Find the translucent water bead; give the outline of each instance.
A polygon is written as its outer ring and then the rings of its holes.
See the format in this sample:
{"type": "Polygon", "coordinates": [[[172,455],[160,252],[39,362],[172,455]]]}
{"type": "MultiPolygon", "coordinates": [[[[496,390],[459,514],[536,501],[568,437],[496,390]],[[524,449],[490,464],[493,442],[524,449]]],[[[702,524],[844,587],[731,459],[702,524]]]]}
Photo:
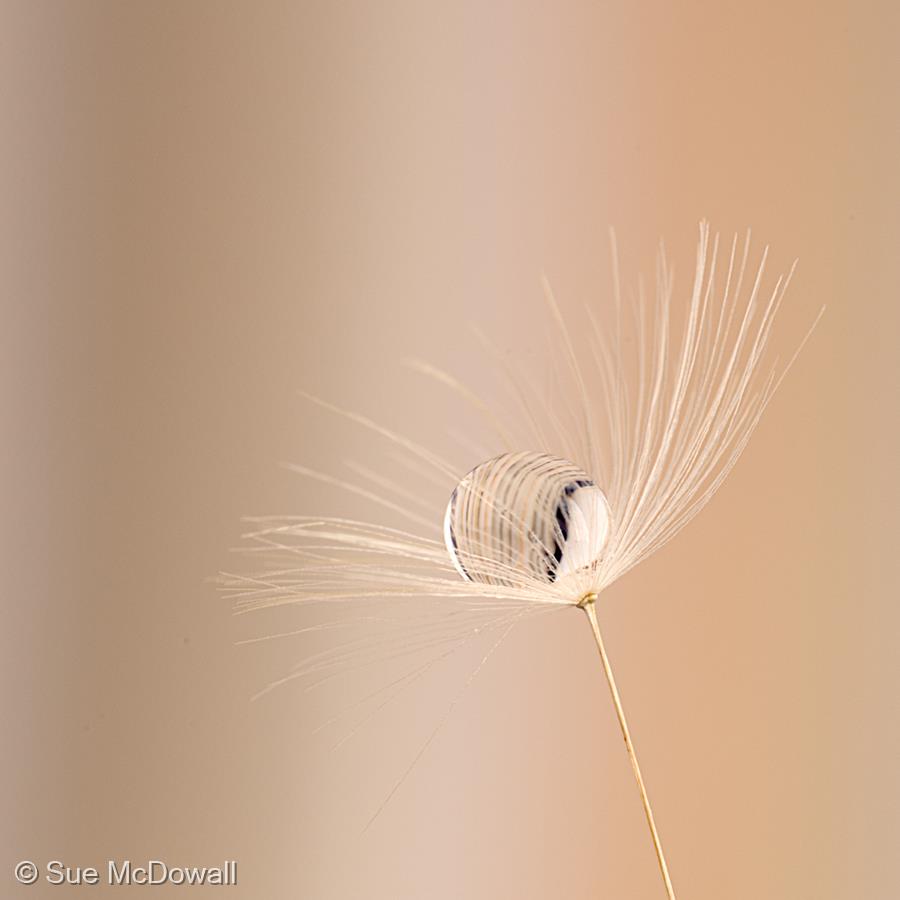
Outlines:
{"type": "Polygon", "coordinates": [[[600,557],[609,535],[610,515],[606,497],[585,472],[567,460],[538,452],[517,452],[502,455],[482,463],[466,475],[452,493],[444,518],[444,537],[451,559],[462,576],[468,580],[495,585],[520,585],[525,577],[548,583],[587,566],[600,557]]]}

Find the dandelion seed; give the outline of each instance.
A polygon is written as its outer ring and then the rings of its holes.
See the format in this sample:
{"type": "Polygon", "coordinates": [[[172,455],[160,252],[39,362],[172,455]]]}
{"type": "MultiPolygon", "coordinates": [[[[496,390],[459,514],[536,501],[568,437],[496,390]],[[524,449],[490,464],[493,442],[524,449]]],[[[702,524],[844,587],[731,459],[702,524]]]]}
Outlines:
{"type": "MultiPolygon", "coordinates": [[[[586,612],[631,762],[669,900],[675,900],[674,888],[595,610],[602,591],[671,539],[711,499],[739,458],[763,412],[806,339],[785,366],[767,363],[772,326],[791,276],[777,279],[771,291],[763,288],[767,251],[751,275],[749,233],[740,249],[736,237],[724,254],[704,222],[701,226],[692,288],[682,308],[675,303],[672,274],[660,252],[655,297],[649,302],[642,290],[626,311],[614,268],[613,327],[604,326],[596,310],[588,310],[590,353],[581,354],[546,283],[547,302],[555,324],[565,387],[548,403],[523,375],[506,370],[519,414],[506,423],[470,387],[424,362],[413,366],[463,397],[494,429],[502,452],[462,474],[445,458],[363,416],[321,403],[390,444],[406,470],[441,488],[443,499],[432,506],[408,486],[356,462],[347,464],[354,481],[300,467],[296,470],[346,491],[406,520],[415,531],[330,517],[277,517],[253,521],[248,548],[275,561],[271,569],[255,576],[226,576],[239,612],[277,605],[364,607],[367,615],[314,625],[318,633],[336,633],[354,621],[365,633],[306,658],[296,670],[268,687],[306,678],[307,689],[388,658],[410,660],[406,672],[366,696],[384,705],[433,666],[484,635],[498,636],[465,684],[469,684],[516,623],[548,611],[578,607],[586,612]]],[[[458,695],[375,816],[396,792],[460,699],[458,695]]]]}

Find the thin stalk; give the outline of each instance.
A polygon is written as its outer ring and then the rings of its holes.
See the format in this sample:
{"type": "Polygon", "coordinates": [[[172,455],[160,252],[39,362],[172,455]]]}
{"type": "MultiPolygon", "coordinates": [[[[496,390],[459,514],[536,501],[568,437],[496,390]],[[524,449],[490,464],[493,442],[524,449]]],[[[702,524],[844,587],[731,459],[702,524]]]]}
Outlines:
{"type": "Polygon", "coordinates": [[[675,894],[647,792],[632,741],[629,729],[609,659],[607,655],[598,622],[594,602],[596,595],[588,594],[579,605],[586,611],[598,649],[629,758],[639,790],[643,807],[652,838],[657,858],[667,892],[668,900],[676,900],[675,894]]]}

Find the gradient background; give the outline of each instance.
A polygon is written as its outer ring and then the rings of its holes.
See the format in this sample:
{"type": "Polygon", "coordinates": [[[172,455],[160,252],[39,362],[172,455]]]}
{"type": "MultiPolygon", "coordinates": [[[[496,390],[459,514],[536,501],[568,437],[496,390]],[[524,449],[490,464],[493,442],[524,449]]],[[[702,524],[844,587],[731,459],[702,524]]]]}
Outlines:
{"type": "Polygon", "coordinates": [[[277,466],[368,453],[368,436],[311,410],[295,393],[301,386],[443,446],[445,396],[396,365],[412,353],[489,383],[488,361],[465,336],[472,321],[517,354],[540,337],[540,271],[547,271],[564,308],[608,295],[606,226],[617,226],[626,276],[648,268],[658,235],[666,235],[683,288],[701,216],[726,233],[751,225],[779,270],[801,257],[782,325],[790,343],[825,302],[828,312],[721,494],[675,541],[613,588],[600,612],[679,895],[687,900],[889,900],[899,895],[897,518],[898,158],[898,12],[895,3],[75,3],[4,1],[0,7],[0,201],[3,674],[0,891],[4,897],[61,897],[74,888],[18,887],[10,871],[18,858],[99,866],[120,857],[199,865],[237,858],[241,884],[227,895],[251,898],[660,898],[662,886],[589,631],[577,613],[520,630],[498,651],[372,829],[359,833],[465,678],[453,668],[405,696],[336,754],[309,732],[329,711],[288,688],[251,705],[247,698],[306,651],[291,641],[235,648],[238,639],[297,624],[296,612],[237,619],[205,578],[230,565],[245,513],[334,511],[327,493],[277,466]]]}

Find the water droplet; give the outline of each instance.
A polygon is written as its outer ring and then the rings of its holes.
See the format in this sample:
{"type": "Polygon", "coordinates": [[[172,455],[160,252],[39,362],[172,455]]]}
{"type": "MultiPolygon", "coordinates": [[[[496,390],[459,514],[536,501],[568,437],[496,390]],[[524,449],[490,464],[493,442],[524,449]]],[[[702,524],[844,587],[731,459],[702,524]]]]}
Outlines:
{"type": "Polygon", "coordinates": [[[456,568],[466,580],[498,585],[519,585],[524,577],[548,583],[588,566],[600,557],[609,535],[610,515],[606,497],[585,472],[567,460],[537,452],[516,452],[502,455],[480,464],[461,481],[452,494],[445,514],[444,533],[447,549],[456,568]]]}

